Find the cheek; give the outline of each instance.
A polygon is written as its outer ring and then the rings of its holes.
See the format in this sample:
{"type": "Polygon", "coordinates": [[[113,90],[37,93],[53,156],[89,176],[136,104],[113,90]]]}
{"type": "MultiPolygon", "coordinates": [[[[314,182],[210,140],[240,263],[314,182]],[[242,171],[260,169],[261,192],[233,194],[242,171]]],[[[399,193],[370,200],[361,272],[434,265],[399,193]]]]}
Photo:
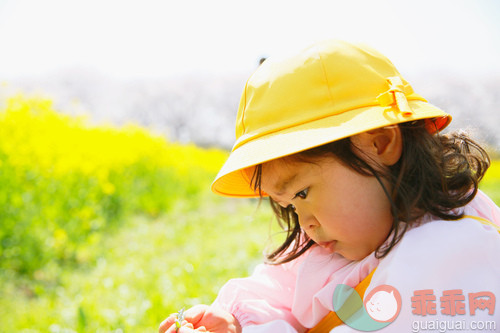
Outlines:
{"type": "Polygon", "coordinates": [[[324,227],[335,230],[338,233],[349,236],[349,238],[356,238],[371,243],[383,242],[391,229],[392,223],[391,205],[381,186],[375,178],[370,178],[358,183],[354,186],[347,187],[343,189],[338,188],[331,196],[322,201],[321,206],[326,207],[318,218],[323,223],[327,223],[324,227]]]}
{"type": "MultiPolygon", "coordinates": [[[[381,218],[384,220],[391,217],[391,203],[379,181],[374,177],[368,177],[363,183],[359,185],[358,190],[354,192],[354,197],[351,197],[355,202],[353,206],[355,210],[366,212],[367,217],[371,217],[377,219],[377,220],[381,218]]],[[[391,191],[387,183],[384,185],[389,194],[391,191]]]]}
{"type": "Polygon", "coordinates": [[[363,220],[367,222],[373,220],[386,220],[391,217],[391,207],[390,202],[386,196],[381,186],[376,179],[372,179],[342,188],[338,187],[326,200],[322,200],[322,205],[327,208],[330,214],[346,218],[350,220],[363,220]]]}

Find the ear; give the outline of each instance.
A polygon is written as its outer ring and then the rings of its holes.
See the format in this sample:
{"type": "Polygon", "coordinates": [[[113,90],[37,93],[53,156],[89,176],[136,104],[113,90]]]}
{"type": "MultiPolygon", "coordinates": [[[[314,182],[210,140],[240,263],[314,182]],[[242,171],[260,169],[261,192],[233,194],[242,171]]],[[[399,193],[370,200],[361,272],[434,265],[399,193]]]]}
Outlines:
{"type": "Polygon", "coordinates": [[[351,142],[364,153],[377,162],[387,166],[395,164],[400,158],[402,153],[402,138],[399,126],[395,125],[364,132],[351,137],[351,142]]]}

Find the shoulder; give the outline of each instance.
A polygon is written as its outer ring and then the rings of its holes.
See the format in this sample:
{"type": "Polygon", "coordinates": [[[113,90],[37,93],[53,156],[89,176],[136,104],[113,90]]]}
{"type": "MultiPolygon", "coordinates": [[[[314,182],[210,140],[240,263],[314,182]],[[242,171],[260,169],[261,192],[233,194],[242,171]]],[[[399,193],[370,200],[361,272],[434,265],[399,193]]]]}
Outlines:
{"type": "Polygon", "coordinates": [[[486,226],[470,217],[455,221],[436,220],[408,230],[399,243],[386,257],[381,260],[372,281],[381,284],[399,285],[408,288],[415,288],[433,285],[437,288],[445,287],[451,283],[457,285],[467,285],[484,283],[498,286],[498,276],[500,276],[500,235],[494,228],[486,226]]]}
{"type": "Polygon", "coordinates": [[[498,255],[500,248],[500,235],[497,230],[490,226],[485,225],[472,218],[465,218],[455,221],[435,220],[411,229],[405,234],[398,245],[386,256],[387,261],[402,262],[410,261],[414,263],[418,263],[424,267],[428,266],[445,267],[444,264],[448,262],[453,265],[480,262],[485,262],[485,260],[493,260],[500,268],[500,263],[498,255]]]}
{"type": "MultiPolygon", "coordinates": [[[[450,317],[443,314],[439,307],[443,308],[443,295],[450,292],[455,292],[466,297],[470,294],[487,291],[496,295],[500,295],[500,240],[500,234],[491,227],[486,226],[471,218],[465,218],[457,221],[448,221],[438,220],[425,223],[408,231],[401,240],[386,257],[381,259],[379,264],[366,291],[365,295],[369,295],[372,289],[382,285],[390,285],[399,291],[402,302],[401,311],[397,319],[390,327],[394,332],[408,331],[415,320],[422,320],[422,316],[413,315],[414,300],[418,292],[426,292],[436,307],[436,314],[432,316],[432,320],[436,319],[444,320],[450,317]]],[[[479,320],[479,315],[473,318],[479,320]]],[[[482,312],[483,317],[488,315],[482,312]]]]}
{"type": "MultiPolygon", "coordinates": [[[[436,220],[424,223],[417,227],[412,228],[405,234],[400,243],[400,248],[405,249],[408,247],[416,247],[421,251],[432,250],[436,248],[443,249],[444,246],[451,249],[460,249],[462,253],[465,250],[474,250],[464,246],[476,244],[484,244],[485,240],[492,245],[498,244],[500,240],[500,235],[497,230],[490,226],[484,224],[472,217],[465,217],[461,219],[453,221],[445,220],[436,220]]],[[[483,247],[476,250],[482,251],[483,247]]]]}

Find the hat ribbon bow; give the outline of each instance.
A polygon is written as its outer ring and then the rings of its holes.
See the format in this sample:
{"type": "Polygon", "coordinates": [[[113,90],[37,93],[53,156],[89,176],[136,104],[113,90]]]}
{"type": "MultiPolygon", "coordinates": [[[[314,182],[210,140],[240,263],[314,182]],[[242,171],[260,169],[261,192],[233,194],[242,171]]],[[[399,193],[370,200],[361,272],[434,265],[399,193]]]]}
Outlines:
{"type": "Polygon", "coordinates": [[[377,98],[377,100],[381,106],[388,106],[396,104],[397,107],[404,117],[412,116],[413,112],[408,103],[406,96],[408,94],[412,94],[413,90],[411,86],[402,82],[401,78],[396,76],[387,78],[387,81],[389,85],[389,90],[381,94],[377,98]]]}

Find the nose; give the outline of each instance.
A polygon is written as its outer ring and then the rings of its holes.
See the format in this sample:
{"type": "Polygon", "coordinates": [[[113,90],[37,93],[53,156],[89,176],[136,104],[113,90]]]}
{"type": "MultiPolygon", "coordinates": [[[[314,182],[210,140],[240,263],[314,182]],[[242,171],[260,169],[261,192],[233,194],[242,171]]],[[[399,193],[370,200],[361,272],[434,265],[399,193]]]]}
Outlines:
{"type": "Polygon", "coordinates": [[[318,221],[312,213],[304,210],[305,209],[296,209],[296,212],[298,216],[300,226],[306,231],[312,230],[318,227],[319,226],[319,222],[318,221]]]}

